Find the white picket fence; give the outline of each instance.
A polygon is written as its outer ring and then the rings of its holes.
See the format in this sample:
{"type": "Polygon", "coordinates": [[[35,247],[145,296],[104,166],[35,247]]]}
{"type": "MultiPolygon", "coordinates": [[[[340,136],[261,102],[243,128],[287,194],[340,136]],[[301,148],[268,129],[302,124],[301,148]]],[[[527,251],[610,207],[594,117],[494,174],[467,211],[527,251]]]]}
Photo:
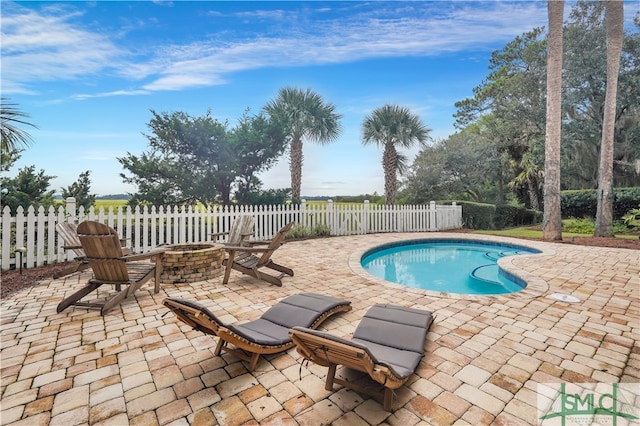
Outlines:
{"type": "Polygon", "coordinates": [[[304,200],[298,205],[213,207],[173,206],[122,207],[105,209],[85,211],[84,207],[76,208],[75,198],[68,198],[63,206],[34,209],[32,205],[26,211],[20,206],[14,217],[7,206],[3,211],[0,231],[2,243],[1,262],[2,271],[18,266],[21,258],[24,269],[73,259],[73,254],[62,249],[64,243],[55,230],[56,224],[64,221],[78,223],[87,220],[99,221],[113,227],[135,253],[146,252],[161,244],[178,244],[211,241],[210,234],[228,231],[233,220],[240,215],[253,214],[256,224],[253,240],[268,240],[285,224],[292,221],[311,230],[319,226],[329,230],[330,235],[350,235],[389,232],[421,232],[462,228],[462,205],[436,205],[433,201],[428,205],[406,206],[371,205],[367,200],[362,204],[337,204],[330,201],[325,204],[307,204],[304,200]]]}

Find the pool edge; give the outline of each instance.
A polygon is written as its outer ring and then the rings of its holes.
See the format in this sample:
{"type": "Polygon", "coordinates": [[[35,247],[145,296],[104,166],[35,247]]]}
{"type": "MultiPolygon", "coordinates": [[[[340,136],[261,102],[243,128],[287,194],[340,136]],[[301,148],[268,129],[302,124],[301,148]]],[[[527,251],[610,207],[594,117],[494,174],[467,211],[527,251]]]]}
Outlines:
{"type": "Polygon", "coordinates": [[[423,234],[418,235],[414,234],[397,234],[397,240],[358,249],[351,253],[348,260],[348,265],[352,272],[369,281],[383,286],[398,289],[403,289],[409,292],[433,297],[472,300],[484,300],[488,298],[503,299],[518,299],[523,297],[530,298],[540,297],[549,291],[549,284],[544,280],[520,268],[513,264],[514,259],[518,258],[526,260],[534,256],[550,256],[555,254],[555,250],[550,250],[549,247],[536,241],[524,240],[505,237],[473,234],[472,235],[451,233],[423,234]],[[369,273],[361,266],[361,260],[364,254],[371,251],[376,247],[392,244],[405,244],[427,240],[450,240],[455,239],[466,241],[474,241],[486,243],[499,243],[520,246],[538,250],[539,253],[508,256],[497,260],[498,266],[506,272],[527,283],[526,287],[519,291],[511,293],[490,295],[482,295],[441,292],[410,287],[384,280],[369,273]]]}

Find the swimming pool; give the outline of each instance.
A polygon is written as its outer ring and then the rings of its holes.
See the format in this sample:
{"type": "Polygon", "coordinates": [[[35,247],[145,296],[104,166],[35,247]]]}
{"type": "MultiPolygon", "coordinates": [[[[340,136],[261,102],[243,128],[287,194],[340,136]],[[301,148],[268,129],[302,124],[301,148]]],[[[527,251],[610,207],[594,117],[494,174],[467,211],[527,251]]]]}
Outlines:
{"type": "Polygon", "coordinates": [[[450,293],[484,295],[491,295],[511,293],[519,291],[526,287],[526,282],[500,268],[497,264],[497,260],[506,256],[541,253],[540,251],[532,248],[504,243],[459,239],[430,239],[407,241],[380,246],[365,252],[361,259],[361,265],[369,273],[382,279],[415,288],[450,293]]]}

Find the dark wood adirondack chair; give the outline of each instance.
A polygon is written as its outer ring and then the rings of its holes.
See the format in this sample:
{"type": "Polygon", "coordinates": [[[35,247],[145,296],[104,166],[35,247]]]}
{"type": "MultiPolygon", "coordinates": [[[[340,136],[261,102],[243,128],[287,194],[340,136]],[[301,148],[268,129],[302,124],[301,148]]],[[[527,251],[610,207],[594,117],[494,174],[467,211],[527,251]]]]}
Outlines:
{"type": "Polygon", "coordinates": [[[57,307],[58,313],[72,305],[81,307],[99,309],[103,315],[130,296],[151,278],[155,279],[155,293],[159,292],[162,250],[157,249],[151,252],[135,255],[125,255],[121,246],[120,239],[116,231],[104,224],[98,222],[86,221],[77,226],[77,233],[88,264],[94,275],[85,286],[63,300],[57,307]],[[116,290],[87,303],[80,300],[86,296],[104,285],[112,286],[116,290]]]}
{"type": "Polygon", "coordinates": [[[278,231],[276,235],[270,241],[262,242],[254,242],[249,246],[226,246],[225,249],[229,256],[223,261],[223,265],[226,266],[223,284],[227,284],[232,269],[278,286],[282,286],[282,278],[285,274],[293,277],[294,273],[292,269],[276,263],[271,258],[273,254],[284,242],[285,235],[293,225],[292,221],[278,231]],[[279,276],[270,275],[262,271],[263,268],[275,270],[281,273],[279,276]]]}
{"type": "MultiPolygon", "coordinates": [[[[89,268],[89,264],[77,233],[77,224],[70,222],[61,222],[56,225],[56,231],[65,244],[61,248],[66,251],[69,250],[73,251],[76,263],[54,274],[55,279],[89,268]]],[[[126,255],[130,254],[130,250],[126,248],[122,248],[123,252],[126,255]]],[[[125,240],[121,239],[121,244],[124,244],[125,240]]]]}

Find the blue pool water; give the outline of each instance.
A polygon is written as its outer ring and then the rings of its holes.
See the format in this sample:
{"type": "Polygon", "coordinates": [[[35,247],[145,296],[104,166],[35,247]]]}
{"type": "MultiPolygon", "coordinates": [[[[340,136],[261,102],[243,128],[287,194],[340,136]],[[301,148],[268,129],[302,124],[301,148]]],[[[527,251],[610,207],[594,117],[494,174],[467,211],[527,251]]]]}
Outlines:
{"type": "Polygon", "coordinates": [[[432,239],[389,244],[375,248],[365,253],[360,262],[366,271],[382,279],[411,287],[435,291],[451,293],[489,295],[511,293],[519,291],[526,287],[527,283],[499,268],[497,264],[498,259],[505,256],[539,253],[536,249],[507,244],[465,240],[436,240],[432,239]]]}

